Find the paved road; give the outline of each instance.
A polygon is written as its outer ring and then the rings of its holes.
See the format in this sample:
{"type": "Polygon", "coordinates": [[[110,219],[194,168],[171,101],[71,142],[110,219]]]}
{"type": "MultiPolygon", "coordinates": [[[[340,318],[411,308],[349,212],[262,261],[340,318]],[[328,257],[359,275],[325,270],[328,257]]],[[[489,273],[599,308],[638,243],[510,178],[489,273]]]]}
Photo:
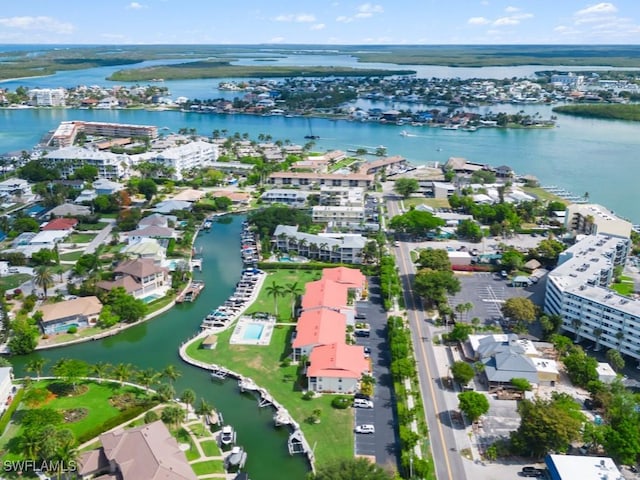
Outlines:
{"type": "Polygon", "coordinates": [[[85,249],[84,254],[93,254],[101,244],[109,243],[108,235],[109,236],[115,224],[115,220],[111,219],[106,220],[108,223],[97,235],[89,244],[85,249]]]}
{"type": "MultiPolygon", "coordinates": [[[[463,480],[467,478],[461,457],[458,452],[450,422],[446,417],[449,415],[442,391],[436,383],[438,375],[436,365],[436,361],[431,341],[432,333],[429,326],[425,321],[424,312],[421,307],[420,300],[413,294],[412,285],[415,269],[410,257],[410,247],[402,242],[399,247],[393,248],[393,252],[396,257],[404,293],[406,307],[414,345],[421,391],[429,432],[430,442],[437,480],[463,480]]],[[[388,201],[388,208],[390,217],[401,213],[397,201],[388,201]]]]}

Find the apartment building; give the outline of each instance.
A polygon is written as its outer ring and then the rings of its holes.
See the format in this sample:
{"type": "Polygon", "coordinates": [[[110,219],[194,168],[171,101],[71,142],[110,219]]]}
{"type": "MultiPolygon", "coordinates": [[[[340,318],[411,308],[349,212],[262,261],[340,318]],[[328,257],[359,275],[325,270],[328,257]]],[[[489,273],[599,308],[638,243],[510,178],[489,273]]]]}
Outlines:
{"type": "Polygon", "coordinates": [[[320,187],[324,185],[348,187],[360,187],[367,189],[373,187],[374,181],[374,176],[367,174],[339,174],[323,173],[301,172],[293,172],[288,171],[284,172],[275,172],[269,175],[269,183],[276,186],[291,186],[305,188],[320,187]]]}
{"type": "Polygon", "coordinates": [[[344,206],[314,206],[312,209],[312,219],[314,223],[320,223],[331,224],[332,227],[349,227],[356,226],[365,221],[365,214],[364,207],[344,206]]]}
{"type": "Polygon", "coordinates": [[[367,240],[363,236],[355,234],[337,234],[333,235],[323,234],[316,235],[298,232],[298,226],[278,225],[275,230],[272,240],[273,248],[282,252],[296,251],[300,255],[312,259],[331,262],[350,263],[362,263],[362,251],[367,240]]]}
{"type": "Polygon", "coordinates": [[[628,238],[598,234],[585,237],[560,255],[559,264],[548,276],[546,287],[544,308],[547,313],[562,315],[562,330],[573,333],[576,340],[587,339],[596,343],[597,348],[616,348],[623,354],[640,359],[640,302],[618,294],[608,288],[613,280],[613,271],[616,266],[623,265],[626,260],[630,242],[628,238]]]}
{"type": "Polygon", "coordinates": [[[362,206],[364,202],[364,188],[360,187],[350,187],[322,185],[320,189],[320,193],[319,204],[325,206],[362,206]]]}
{"type": "Polygon", "coordinates": [[[69,146],[47,153],[44,157],[44,159],[60,170],[63,176],[67,177],[72,175],[76,168],[86,165],[91,165],[97,168],[99,177],[111,180],[116,180],[122,177],[127,173],[130,161],[128,155],[114,153],[73,146],[69,146]]]}
{"type": "Polygon", "coordinates": [[[58,88],[52,89],[46,88],[44,89],[32,89],[28,91],[29,101],[33,106],[56,107],[65,106],[66,89],[58,88]]]}
{"type": "Polygon", "coordinates": [[[292,206],[293,207],[304,207],[310,192],[293,189],[281,189],[275,188],[265,191],[260,197],[263,203],[271,204],[274,203],[278,203],[292,206]]]}
{"type": "Polygon", "coordinates": [[[146,160],[163,166],[173,170],[172,178],[176,180],[182,180],[186,172],[190,170],[210,166],[218,159],[218,146],[214,144],[201,141],[196,141],[189,143],[169,148],[159,153],[154,153],[150,155],[143,154],[139,156],[139,160],[146,160]]]}
{"type": "Polygon", "coordinates": [[[67,147],[72,146],[78,133],[83,132],[88,135],[90,135],[113,138],[122,137],[140,137],[154,139],[158,137],[158,130],[156,126],[125,124],[102,122],[62,121],[53,134],[49,142],[50,145],[56,147],[67,147]]]}
{"type": "Polygon", "coordinates": [[[605,234],[628,238],[631,232],[632,224],[625,220],[620,218],[603,206],[595,204],[571,204],[566,208],[565,221],[565,228],[570,232],[577,234],[605,234]]]}

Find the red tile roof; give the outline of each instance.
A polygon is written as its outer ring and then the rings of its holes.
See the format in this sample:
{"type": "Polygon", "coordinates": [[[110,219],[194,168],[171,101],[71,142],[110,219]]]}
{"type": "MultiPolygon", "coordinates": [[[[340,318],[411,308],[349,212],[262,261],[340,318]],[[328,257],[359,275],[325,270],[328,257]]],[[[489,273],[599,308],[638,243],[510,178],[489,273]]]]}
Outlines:
{"type": "Polygon", "coordinates": [[[312,345],[332,344],[345,341],[346,325],[346,318],[343,314],[327,309],[316,309],[318,310],[304,311],[298,320],[296,327],[296,337],[293,343],[293,348],[299,348],[312,345]]]}
{"type": "Polygon", "coordinates": [[[317,346],[312,350],[309,359],[310,364],[307,370],[307,377],[314,377],[354,378],[359,379],[364,373],[369,371],[369,362],[364,356],[364,346],[348,345],[342,342],[332,344],[317,346]]]}
{"type": "Polygon", "coordinates": [[[328,279],[322,279],[314,282],[310,282],[306,284],[305,293],[302,299],[302,308],[307,309],[320,307],[333,308],[343,308],[347,306],[347,292],[348,288],[347,286],[328,279]]]}
{"type": "Polygon", "coordinates": [[[58,231],[65,230],[63,231],[72,230],[78,224],[78,220],[74,218],[57,218],[50,221],[44,225],[41,229],[43,231],[58,231]]]}
{"type": "Polygon", "coordinates": [[[346,285],[351,288],[363,289],[365,285],[366,279],[365,277],[359,269],[343,267],[337,267],[333,268],[326,268],[322,270],[322,278],[346,285]]]}

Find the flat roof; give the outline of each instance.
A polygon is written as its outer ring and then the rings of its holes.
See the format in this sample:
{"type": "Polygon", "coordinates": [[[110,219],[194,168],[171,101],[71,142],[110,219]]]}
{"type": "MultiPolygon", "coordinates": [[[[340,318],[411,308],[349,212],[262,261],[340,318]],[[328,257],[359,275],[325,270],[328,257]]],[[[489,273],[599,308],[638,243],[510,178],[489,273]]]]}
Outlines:
{"type": "Polygon", "coordinates": [[[607,457],[578,456],[572,455],[553,455],[546,456],[545,462],[549,468],[552,480],[602,480],[606,478],[609,480],[623,480],[623,476],[611,458],[607,457]]]}

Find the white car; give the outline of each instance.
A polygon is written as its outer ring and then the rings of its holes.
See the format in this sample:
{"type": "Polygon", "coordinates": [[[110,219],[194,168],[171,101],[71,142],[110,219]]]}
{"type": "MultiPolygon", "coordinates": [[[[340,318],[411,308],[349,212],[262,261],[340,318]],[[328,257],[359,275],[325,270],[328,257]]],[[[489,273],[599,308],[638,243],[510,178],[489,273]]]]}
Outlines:
{"type": "Polygon", "coordinates": [[[374,405],[372,401],[364,399],[356,398],[353,403],[353,407],[356,408],[361,408],[370,409],[374,408],[374,405]]]}
{"type": "Polygon", "coordinates": [[[360,434],[371,434],[375,433],[375,429],[374,425],[370,424],[362,424],[364,425],[359,425],[355,427],[354,432],[360,434]]]}

